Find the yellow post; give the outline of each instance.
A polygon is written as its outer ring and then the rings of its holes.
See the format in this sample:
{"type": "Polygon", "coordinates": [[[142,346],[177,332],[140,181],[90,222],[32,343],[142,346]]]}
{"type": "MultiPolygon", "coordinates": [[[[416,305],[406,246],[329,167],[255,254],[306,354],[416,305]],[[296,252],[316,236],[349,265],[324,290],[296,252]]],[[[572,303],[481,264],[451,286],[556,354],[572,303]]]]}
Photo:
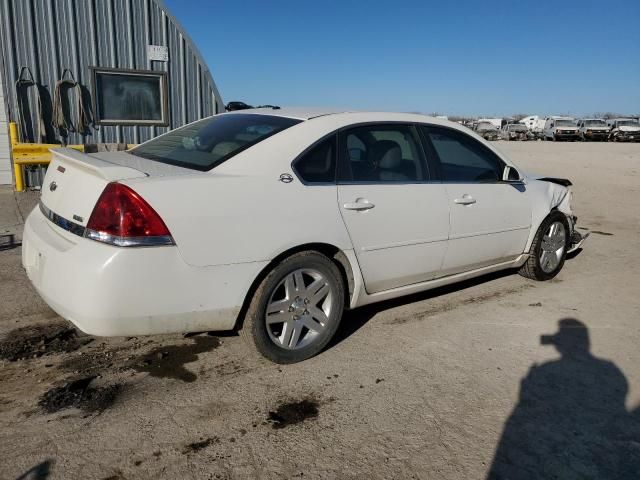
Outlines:
{"type": "Polygon", "coordinates": [[[15,186],[15,190],[18,192],[22,192],[24,189],[24,187],[22,165],[18,163],[14,163],[15,186]]]}
{"type": "MultiPolygon", "coordinates": [[[[21,192],[24,190],[23,170],[21,165],[15,161],[14,157],[14,165],[15,187],[16,191],[21,192]]],[[[18,136],[17,126],[15,122],[10,122],[9,127],[10,134],[10,138],[12,153],[14,150],[16,145],[19,143],[18,136]]]]}
{"type": "Polygon", "coordinates": [[[17,126],[15,122],[10,122],[9,127],[10,133],[10,137],[11,145],[14,146],[19,143],[18,136],[17,126]]]}

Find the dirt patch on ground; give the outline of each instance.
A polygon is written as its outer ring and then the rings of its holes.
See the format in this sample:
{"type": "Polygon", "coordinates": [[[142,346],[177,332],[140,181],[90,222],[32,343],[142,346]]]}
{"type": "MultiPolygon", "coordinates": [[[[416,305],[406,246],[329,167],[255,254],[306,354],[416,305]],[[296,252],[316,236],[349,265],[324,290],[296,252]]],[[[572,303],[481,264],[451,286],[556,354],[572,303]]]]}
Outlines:
{"type": "Polygon", "coordinates": [[[271,423],[273,429],[282,429],[297,424],[301,423],[309,419],[318,417],[320,404],[314,397],[309,397],[299,401],[286,402],[278,406],[276,410],[269,412],[267,421],[271,423]]]}
{"type": "Polygon", "coordinates": [[[216,436],[211,437],[204,439],[204,438],[197,442],[189,443],[191,444],[186,445],[182,452],[183,454],[196,453],[212,445],[220,443],[220,439],[216,436]]]}
{"type": "Polygon", "coordinates": [[[59,366],[59,368],[78,375],[87,376],[98,375],[104,372],[118,372],[127,370],[131,368],[128,364],[138,358],[137,351],[146,347],[146,345],[157,343],[151,340],[144,340],[137,337],[129,337],[126,341],[114,342],[94,342],[90,347],[72,355],[66,356],[59,366]]]}
{"type": "Polygon", "coordinates": [[[158,347],[129,363],[128,367],[140,372],[146,372],[155,377],[173,378],[187,382],[192,382],[197,379],[197,375],[185,368],[185,364],[197,361],[199,354],[218,348],[221,344],[220,340],[216,337],[204,335],[191,337],[192,343],[181,345],[164,346],[158,347]]]}
{"type": "Polygon", "coordinates": [[[399,317],[387,322],[394,325],[423,320],[433,315],[446,312],[467,305],[483,303],[494,300],[526,290],[533,287],[534,285],[526,284],[518,287],[510,288],[472,297],[459,301],[440,302],[435,304],[431,307],[418,313],[412,313],[411,315],[399,317]]]}
{"type": "Polygon", "coordinates": [[[122,365],[118,366],[119,355],[122,351],[125,355],[128,351],[128,347],[123,349],[90,351],[91,352],[79,352],[82,353],[64,359],[60,366],[61,369],[80,375],[96,375],[103,371],[110,370],[118,371],[124,369],[122,365]]]}
{"type": "Polygon", "coordinates": [[[55,353],[74,351],[94,340],[90,337],[79,338],[76,329],[71,327],[66,323],[50,323],[23,327],[10,331],[0,342],[0,358],[12,361],[39,357],[55,353]]]}
{"type": "Polygon", "coordinates": [[[54,413],[63,409],[70,408],[78,408],[87,412],[100,412],[110,407],[116,399],[122,386],[116,384],[98,387],[93,387],[89,384],[97,377],[91,376],[70,381],[61,386],[50,389],[40,398],[38,405],[47,413],[54,413]]]}

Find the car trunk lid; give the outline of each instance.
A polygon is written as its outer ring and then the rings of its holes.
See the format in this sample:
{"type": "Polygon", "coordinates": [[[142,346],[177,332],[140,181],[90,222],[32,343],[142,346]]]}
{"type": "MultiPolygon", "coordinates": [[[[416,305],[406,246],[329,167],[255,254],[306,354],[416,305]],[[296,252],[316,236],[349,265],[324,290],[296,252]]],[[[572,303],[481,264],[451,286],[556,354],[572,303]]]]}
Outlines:
{"type": "Polygon", "coordinates": [[[41,200],[45,207],[57,215],[69,221],[85,226],[94,207],[99,197],[108,183],[119,180],[146,177],[146,173],[135,168],[108,162],[102,159],[67,148],[52,149],[53,158],[48,168],[42,188],[42,195],[41,200]]]}

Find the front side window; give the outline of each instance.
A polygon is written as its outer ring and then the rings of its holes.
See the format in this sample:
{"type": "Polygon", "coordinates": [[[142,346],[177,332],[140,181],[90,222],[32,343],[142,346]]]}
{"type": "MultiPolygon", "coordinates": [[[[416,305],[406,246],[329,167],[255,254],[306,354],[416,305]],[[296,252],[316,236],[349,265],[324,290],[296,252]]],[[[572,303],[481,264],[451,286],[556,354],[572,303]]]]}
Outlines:
{"type": "Polygon", "coordinates": [[[320,142],[299,158],[294,164],[294,168],[296,172],[304,182],[311,183],[335,183],[336,159],[336,135],[332,135],[331,137],[320,142]]]}
{"type": "Polygon", "coordinates": [[[273,135],[301,122],[301,120],[283,117],[258,114],[238,114],[234,113],[214,116],[190,124],[151,140],[130,151],[131,154],[160,162],[203,171],[209,170],[242,151],[256,144],[273,135]]]}
{"type": "Polygon", "coordinates": [[[367,182],[413,182],[426,180],[427,176],[422,152],[416,130],[412,127],[407,125],[372,125],[350,129],[344,133],[345,143],[344,162],[342,166],[340,178],[344,181],[367,182]]]}
{"type": "Polygon", "coordinates": [[[442,181],[455,182],[494,182],[502,179],[504,164],[493,152],[476,140],[461,132],[452,129],[437,127],[425,127],[425,134],[430,140],[440,161],[440,173],[442,181]]]}

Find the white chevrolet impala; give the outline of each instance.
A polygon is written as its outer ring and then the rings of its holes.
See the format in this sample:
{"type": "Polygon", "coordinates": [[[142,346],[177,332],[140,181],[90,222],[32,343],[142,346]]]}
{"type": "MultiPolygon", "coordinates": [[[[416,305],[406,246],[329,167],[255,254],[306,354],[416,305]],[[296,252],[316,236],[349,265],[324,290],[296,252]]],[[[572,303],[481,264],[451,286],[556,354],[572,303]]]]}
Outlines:
{"type": "Polygon", "coordinates": [[[500,152],[471,131],[451,122],[414,114],[339,112],[269,108],[226,113],[201,120],[163,135],[126,152],[84,154],[68,149],[57,149],[46,176],[40,205],[27,218],[23,241],[23,264],[36,290],[55,311],[89,334],[108,336],[239,329],[261,354],[276,362],[287,363],[307,359],[322,350],[336,332],[344,310],[421,291],[503,269],[519,269],[523,275],[536,280],[550,280],[562,269],[566,254],[582,244],[571,209],[569,180],[525,176],[500,152]]]}

